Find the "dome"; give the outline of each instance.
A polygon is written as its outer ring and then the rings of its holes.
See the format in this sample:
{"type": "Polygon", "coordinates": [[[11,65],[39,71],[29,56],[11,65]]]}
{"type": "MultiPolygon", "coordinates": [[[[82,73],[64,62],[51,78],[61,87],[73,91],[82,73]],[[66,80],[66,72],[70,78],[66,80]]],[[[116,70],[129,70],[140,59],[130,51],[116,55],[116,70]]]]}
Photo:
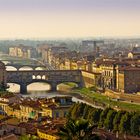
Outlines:
{"type": "Polygon", "coordinates": [[[4,69],[6,69],[5,65],[1,60],[0,63],[0,69],[6,70],[4,69]]]}

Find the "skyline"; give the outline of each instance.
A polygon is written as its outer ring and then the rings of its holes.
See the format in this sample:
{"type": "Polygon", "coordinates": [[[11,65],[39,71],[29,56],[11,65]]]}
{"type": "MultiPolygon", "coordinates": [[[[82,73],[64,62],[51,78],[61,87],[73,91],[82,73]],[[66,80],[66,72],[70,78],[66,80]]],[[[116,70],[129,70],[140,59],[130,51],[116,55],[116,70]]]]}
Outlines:
{"type": "Polygon", "coordinates": [[[114,37],[112,36],[119,37],[125,37],[130,36],[135,37],[140,36],[140,27],[139,29],[140,21],[139,17],[140,9],[140,1],[138,0],[78,0],[19,0],[0,0],[0,39],[9,38],[41,38],[64,38],[73,37],[71,38],[80,37],[114,37]]]}

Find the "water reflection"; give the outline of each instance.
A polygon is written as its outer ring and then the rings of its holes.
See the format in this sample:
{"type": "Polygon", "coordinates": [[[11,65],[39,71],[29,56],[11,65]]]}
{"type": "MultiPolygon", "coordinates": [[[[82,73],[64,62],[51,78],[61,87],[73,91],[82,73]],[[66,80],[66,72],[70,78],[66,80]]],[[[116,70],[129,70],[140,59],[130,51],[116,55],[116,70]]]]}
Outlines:
{"type": "Polygon", "coordinates": [[[50,90],[51,88],[49,84],[45,83],[40,83],[36,82],[38,83],[33,83],[29,85],[28,84],[27,90],[30,92],[28,93],[33,92],[40,92],[43,91],[41,92],[45,91],[43,92],[50,90]]]}
{"type": "MultiPolygon", "coordinates": [[[[41,92],[47,93],[50,89],[51,88],[49,84],[45,83],[35,82],[37,83],[33,83],[27,86],[27,89],[28,93],[43,93],[41,92]]],[[[16,93],[19,93],[20,91],[20,85],[12,83],[8,83],[8,84],[10,88],[9,87],[8,91],[16,93]]]]}
{"type": "Polygon", "coordinates": [[[7,90],[10,92],[19,93],[20,89],[20,85],[12,83],[8,83],[9,87],[7,90]]]}

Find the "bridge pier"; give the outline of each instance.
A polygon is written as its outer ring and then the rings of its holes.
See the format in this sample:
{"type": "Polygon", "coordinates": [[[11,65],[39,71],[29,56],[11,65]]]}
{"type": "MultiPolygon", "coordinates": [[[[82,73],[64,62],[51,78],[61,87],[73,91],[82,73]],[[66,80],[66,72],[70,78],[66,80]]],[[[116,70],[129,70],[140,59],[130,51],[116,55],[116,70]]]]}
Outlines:
{"type": "Polygon", "coordinates": [[[23,83],[21,84],[20,85],[20,93],[23,94],[27,93],[27,85],[23,83]]]}
{"type": "Polygon", "coordinates": [[[51,86],[51,90],[49,90],[53,92],[57,91],[57,84],[56,83],[52,83],[51,86]]]}
{"type": "Polygon", "coordinates": [[[81,88],[85,87],[85,86],[83,82],[79,82],[81,83],[78,83],[78,87],[81,88]]]}

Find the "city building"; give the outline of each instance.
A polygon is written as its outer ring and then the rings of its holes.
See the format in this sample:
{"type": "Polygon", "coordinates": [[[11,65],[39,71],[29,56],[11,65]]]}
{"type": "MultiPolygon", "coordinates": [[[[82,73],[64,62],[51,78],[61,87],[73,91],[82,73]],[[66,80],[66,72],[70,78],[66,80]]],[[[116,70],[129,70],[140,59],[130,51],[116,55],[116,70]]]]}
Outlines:
{"type": "Polygon", "coordinates": [[[96,86],[97,87],[101,87],[101,73],[97,73],[85,71],[82,71],[83,80],[87,82],[84,82],[87,84],[84,86],[89,87],[96,86]]]}
{"type": "Polygon", "coordinates": [[[36,49],[28,46],[25,46],[21,44],[20,45],[11,47],[9,49],[9,55],[12,56],[16,57],[29,58],[35,58],[37,55],[36,49]]]}
{"type": "Polygon", "coordinates": [[[140,80],[138,77],[137,79],[139,73],[140,65],[139,61],[136,60],[126,59],[121,60],[117,59],[96,59],[98,60],[93,63],[93,72],[97,72],[101,74],[101,85],[103,89],[110,89],[112,90],[121,92],[126,93],[131,93],[140,91],[139,82],[140,84],[140,80]],[[132,82],[134,83],[132,85],[131,81],[132,82]],[[131,87],[130,85],[131,84],[131,87]]]}
{"type": "Polygon", "coordinates": [[[12,96],[13,95],[9,96],[4,96],[0,98],[0,102],[1,112],[2,114],[6,114],[9,116],[14,116],[20,120],[24,122],[26,122],[30,119],[37,119],[43,116],[48,116],[54,119],[59,118],[65,118],[67,114],[69,109],[73,103],[72,101],[72,97],[67,96],[61,97],[55,97],[48,99],[43,99],[33,100],[29,98],[25,99],[19,98],[18,99],[16,95],[12,96]]]}
{"type": "Polygon", "coordinates": [[[117,84],[117,90],[124,93],[136,93],[140,91],[140,67],[136,67],[128,66],[130,67],[126,67],[120,68],[118,69],[117,84]]]}
{"type": "Polygon", "coordinates": [[[104,43],[104,41],[102,40],[85,40],[81,42],[83,43],[82,44],[83,50],[81,51],[86,52],[93,52],[93,53],[95,57],[99,57],[100,51],[100,45],[101,47],[104,43]]]}
{"type": "Polygon", "coordinates": [[[134,47],[133,47],[132,51],[128,53],[128,58],[135,59],[139,59],[140,61],[140,47],[136,46],[134,47]]]}

